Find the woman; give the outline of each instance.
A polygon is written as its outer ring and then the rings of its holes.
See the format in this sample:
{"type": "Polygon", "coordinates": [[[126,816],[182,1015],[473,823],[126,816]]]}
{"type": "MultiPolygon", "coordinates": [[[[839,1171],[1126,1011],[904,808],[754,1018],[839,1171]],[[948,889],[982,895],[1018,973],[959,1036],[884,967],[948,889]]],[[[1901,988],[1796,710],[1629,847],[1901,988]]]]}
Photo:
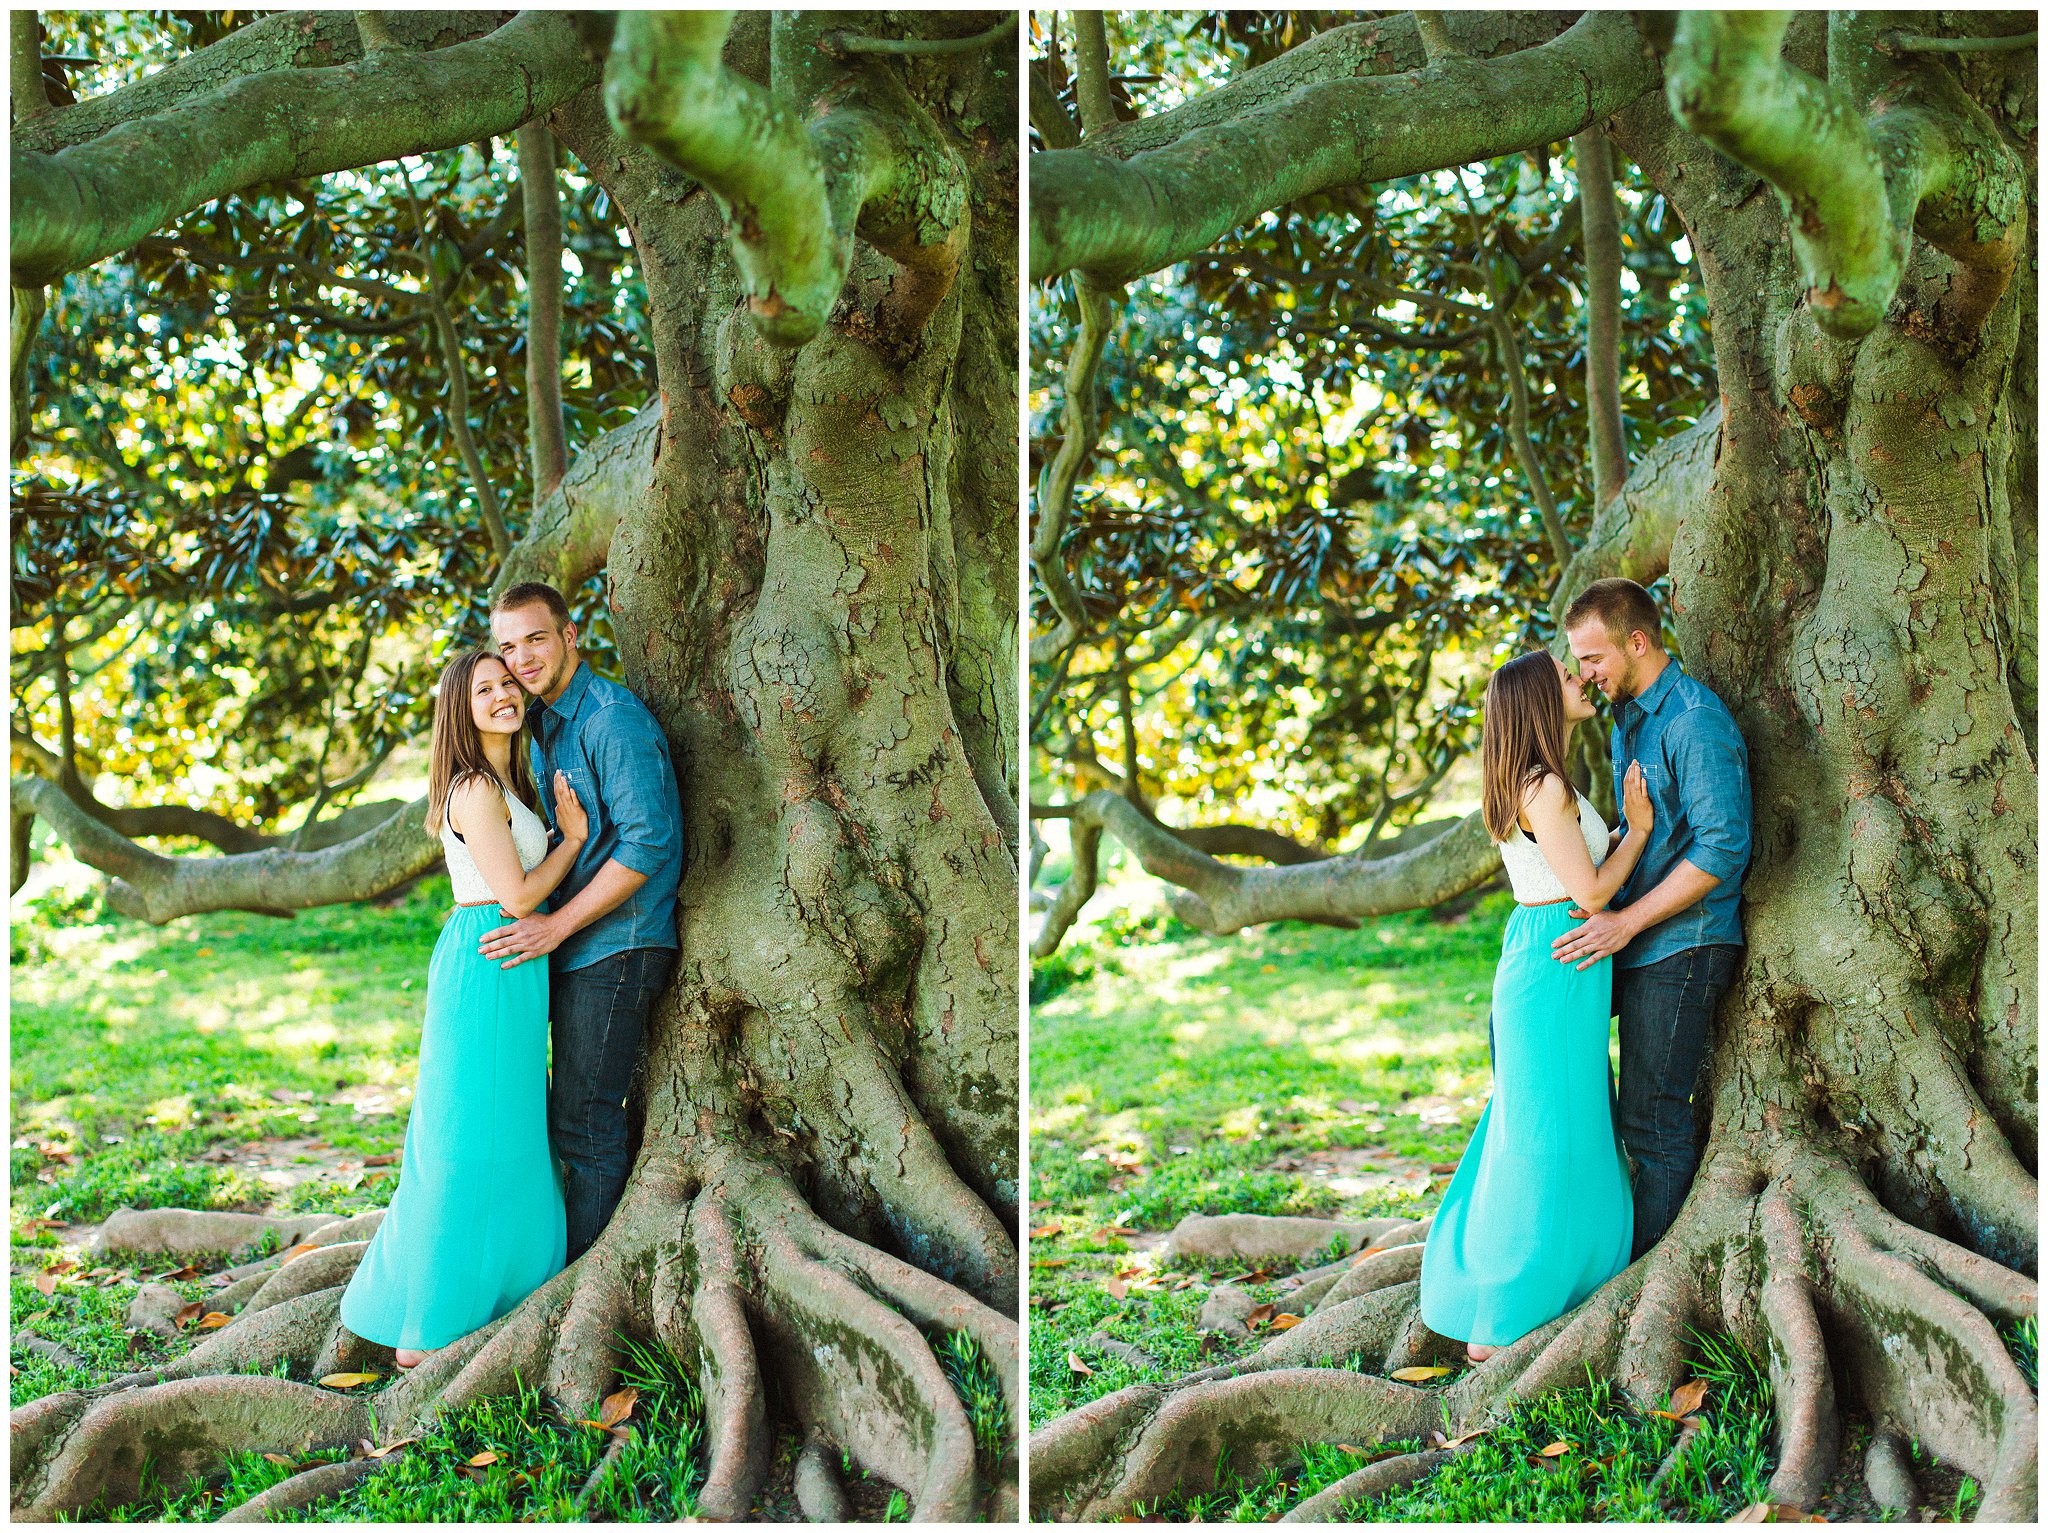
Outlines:
{"type": "Polygon", "coordinates": [[[1573,1308],[1628,1264],[1633,1208],[1622,1149],[1616,1132],[1608,1051],[1612,960],[1579,969],[1553,958],[1551,944],[1579,915],[1605,908],[1642,855],[1653,820],[1642,768],[1632,762],[1623,785],[1628,832],[1611,851],[1608,829],[1590,802],[1570,784],[1564,767],[1570,731],[1595,715],[1578,679],[1545,652],[1510,660],[1491,677],[1484,700],[1482,818],[1500,850],[1518,906],[1507,923],[1493,994],[1495,1088],[1429,1231],[1421,1272],[1421,1315],[1430,1330],[1465,1342],[1474,1363],[1573,1308]]]}
{"type": "Polygon", "coordinates": [[[430,965],[418,1079],[398,1187],[383,1221],[343,1296],[340,1315],[348,1331],[394,1349],[401,1369],[509,1311],[565,1264],[565,1214],[545,1121],[549,986],[545,960],[507,968],[478,954],[481,933],[536,909],[561,881],[587,837],[588,819],[563,775],[554,780],[555,816],[564,840],[550,853],[523,737],[525,693],[496,655],[474,649],[456,656],[442,673],[436,700],[426,826],[443,840],[456,907],[437,940],[430,965]]]}

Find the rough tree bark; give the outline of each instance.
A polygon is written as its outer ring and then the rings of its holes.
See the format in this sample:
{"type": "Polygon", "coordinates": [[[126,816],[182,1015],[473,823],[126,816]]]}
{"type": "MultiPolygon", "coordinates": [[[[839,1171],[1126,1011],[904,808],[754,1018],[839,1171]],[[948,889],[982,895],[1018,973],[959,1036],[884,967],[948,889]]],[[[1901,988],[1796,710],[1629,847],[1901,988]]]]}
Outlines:
{"type": "MultiPolygon", "coordinates": [[[[2008,71],[1991,55],[1886,54],[1867,15],[1777,17],[1687,12],[1652,90],[1628,88],[1606,128],[1684,219],[1710,305],[1720,411],[1641,460],[1573,559],[1562,595],[1602,573],[1669,574],[1684,662],[1733,708],[1751,750],[1757,849],[1745,882],[1746,966],[1719,1019],[1705,1086],[1712,1122],[1694,1192],[1665,1240],[1585,1304],[1433,1394],[1313,1363],[1362,1351],[1393,1366],[1456,1356],[1417,1321],[1411,1271],[1397,1263],[1325,1295],[1307,1320],[1247,1360],[1170,1384],[1128,1388],[1047,1424],[1032,1441],[1034,1511],[1043,1516],[1121,1517],[1137,1499],[1209,1488],[1218,1473],[1284,1462],[1309,1440],[1363,1443],[1476,1425],[1506,1402],[1605,1372],[1643,1407],[1660,1406],[1688,1369],[1688,1327],[1728,1331],[1767,1361],[1776,1387],[1780,1457],[1771,1499],[1810,1506],[1834,1472],[1841,1405],[1867,1411],[1882,1436],[1912,1437],[1983,1485],[1982,1519],[2035,1518],[2037,1399],[1997,1327],[2036,1315],[2036,771],[2034,758],[2032,56],[2008,71]]],[[[1180,890],[1181,916],[1221,931],[1284,916],[1393,908],[1389,867],[1234,869],[1163,844],[1128,804],[1098,792],[1076,814],[1077,875],[1082,834],[1115,834],[1180,890]]],[[[1144,207],[1121,236],[1113,206],[1060,206],[1048,247],[1158,262],[1187,255],[1243,216],[1249,178],[1278,204],[1303,188],[1245,158],[1210,192],[1185,184],[1168,227],[1144,207]]],[[[1416,900],[1477,876],[1487,850],[1467,825],[1399,861],[1416,900]]],[[[1190,102],[1189,176],[1220,143],[1320,98],[1300,65],[1256,123],[1190,102]]],[[[1511,153],[1574,128],[1533,108],[1497,114],[1485,154],[1511,153]]],[[[1407,110],[1449,58],[1396,83],[1345,80],[1407,110]]],[[[1604,99],[1628,77],[1610,58],[1584,89],[1604,99]]],[[[1318,56],[1355,71],[1356,49],[1318,38],[1318,56]]],[[[1467,157],[1468,141],[1443,135],[1437,166],[1467,157]]],[[[1155,134],[1139,158],[1168,162],[1181,151],[1155,134]]]]}
{"type": "MultiPolygon", "coordinates": [[[[499,579],[606,572],[624,676],[668,729],[682,780],[687,844],[678,977],[652,1019],[639,1106],[643,1143],[624,1201],[596,1248],[504,1320],[440,1353],[377,1400],[381,1439],[525,1378],[584,1416],[612,1384],[617,1332],[657,1338],[702,1377],[707,1416],[706,1516],[747,1516],[782,1422],[841,1447],[909,1494],[918,1519],[966,1519],[1015,1508],[1015,1453],[979,1464],[967,1418],[932,1349],[945,1332],[967,1332],[1001,1374],[1012,1424],[1024,1419],[1017,1325],[1015,293],[1017,288],[1015,75],[1007,47],[882,55],[823,45],[810,17],[748,13],[728,37],[729,17],[624,17],[600,86],[569,94],[543,121],[623,210],[643,273],[659,396],[636,421],[577,455],[499,579]],[[752,203],[753,176],[809,198],[802,219],[752,203]],[[769,127],[735,163],[734,124],[769,127]]],[[[131,1493],[138,1451],[177,1435],[183,1468],[207,1469],[230,1447],[363,1435],[362,1410],[310,1385],[222,1375],[258,1363],[389,1365],[388,1354],[339,1330],[335,1308],[360,1247],[328,1261],[310,1292],[285,1267],[217,1337],[162,1372],[39,1401],[15,1415],[14,1515],[46,1517],[131,1493]]],[[[834,12],[836,31],[949,41],[981,30],[975,14],[834,12]]],[[[175,888],[205,876],[198,861],[153,873],[175,888]]]]}

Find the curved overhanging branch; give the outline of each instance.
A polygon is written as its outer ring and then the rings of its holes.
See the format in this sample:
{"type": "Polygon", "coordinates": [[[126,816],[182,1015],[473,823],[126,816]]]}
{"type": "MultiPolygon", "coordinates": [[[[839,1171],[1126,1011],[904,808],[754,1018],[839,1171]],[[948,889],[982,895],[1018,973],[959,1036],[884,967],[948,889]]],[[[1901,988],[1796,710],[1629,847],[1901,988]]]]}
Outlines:
{"type": "Polygon", "coordinates": [[[1179,887],[1172,906],[1181,920],[1204,931],[1225,935],[1246,926],[1281,919],[1350,920],[1434,906],[1494,876],[1501,861],[1478,813],[1472,814],[1418,847],[1389,857],[1367,858],[1356,854],[1282,867],[1234,867],[1198,851],[1117,794],[1098,789],[1074,807],[1070,820],[1074,869],[1058,893],[1032,948],[1034,957],[1050,956],[1095,888],[1100,837],[1106,831],[1134,853],[1147,872],[1179,887]]]}
{"type": "Polygon", "coordinates": [[[832,88],[829,107],[805,121],[801,101],[787,99],[726,68],[721,57],[734,14],[728,11],[621,12],[607,69],[606,107],[615,126],[705,185],[717,197],[731,224],[734,253],[755,319],[768,340],[798,346],[822,330],[847,283],[856,232],[903,268],[896,318],[908,330],[918,330],[944,297],[966,246],[968,220],[965,169],[879,67],[832,88]]]}
{"type": "Polygon", "coordinates": [[[1640,458],[1617,493],[1599,508],[1582,544],[1566,566],[1551,598],[1552,616],[1559,624],[1570,599],[1595,580],[1620,576],[1648,586],[1668,569],[1673,537],[1684,514],[1703,499],[1711,483],[1718,458],[1722,409],[1717,399],[1694,425],[1670,436],[1640,458]]]}
{"type": "Polygon", "coordinates": [[[437,840],[424,829],[425,799],[405,805],[366,833],[320,851],[296,852],[273,848],[244,854],[206,858],[166,857],[138,845],[74,803],[55,782],[37,777],[14,777],[10,791],[17,815],[24,807],[48,822],[79,859],[110,877],[109,903],[123,914],[154,924],[205,911],[228,909],[275,913],[370,898],[432,868],[442,855],[437,840]]]}
{"type": "MultiPolygon", "coordinates": [[[[11,142],[46,155],[90,140],[125,122],[161,113],[185,101],[214,92],[232,80],[278,70],[324,68],[356,62],[363,56],[359,26],[346,10],[290,10],[267,14],[127,85],[55,110],[12,128],[11,142]]],[[[385,12],[389,30],[406,51],[428,52],[486,35],[505,23],[506,11],[419,11],[385,12]]]]}
{"type": "Polygon", "coordinates": [[[1031,273],[1034,278],[1081,269],[1110,284],[1125,282],[1200,251],[1249,218],[1317,191],[1469,163],[1569,136],[1624,106],[1656,84],[1656,66],[1625,13],[1592,11],[1553,41],[1493,60],[1450,56],[1411,73],[1315,81],[1223,121],[1201,126],[1172,144],[1118,161],[1089,147],[1045,152],[1031,159],[1031,273]]]}
{"type": "Polygon", "coordinates": [[[1901,280],[1916,231],[1963,266],[1988,277],[1969,304],[1974,318],[1988,312],[2021,254],[2025,199],[2020,168],[1995,129],[1937,64],[1888,64],[1874,48],[1830,49],[1830,57],[1858,55],[1843,84],[1817,80],[1783,60],[1782,47],[1791,12],[1692,11],[1681,15],[1666,64],[1666,92],[1674,117],[1724,154],[1765,178],[1780,194],[1816,321],[1830,334],[1851,339],[1867,334],[1881,321],[1901,280]]]}
{"type": "Polygon", "coordinates": [[[511,132],[594,81],[595,71],[567,20],[557,12],[525,12],[487,36],[430,54],[381,52],[358,63],[321,69],[279,70],[233,80],[216,91],[186,98],[149,117],[121,122],[91,141],[47,155],[18,145],[12,149],[12,265],[16,285],[37,286],[114,254],[199,206],[261,183],[322,175],[511,132]]]}
{"type": "MultiPolygon", "coordinates": [[[[1106,832],[1137,854],[1146,872],[1178,886],[1173,908],[1186,923],[1219,934],[1278,918],[1338,922],[1437,905],[1484,882],[1499,870],[1499,857],[1476,813],[1412,845],[1404,837],[1367,845],[1344,855],[1288,866],[1241,869],[1218,861],[1193,845],[1194,833],[1167,828],[1114,790],[1098,789],[1076,804],[1033,808],[1033,818],[1065,818],[1070,824],[1073,870],[1056,894],[1031,950],[1036,958],[1054,953],[1095,889],[1101,836],[1106,832]]],[[[1670,436],[1640,458],[1622,488],[1597,514],[1584,545],[1573,555],[1553,596],[1554,618],[1576,592],[1595,579],[1619,574],[1647,583],[1665,572],[1678,522],[1704,495],[1716,471],[1722,413],[1717,401],[1694,426],[1670,436]]]]}
{"type": "Polygon", "coordinates": [[[585,446],[533,512],[526,531],[502,561],[493,592],[519,582],[539,579],[570,592],[605,567],[612,538],[622,516],[651,492],[664,406],[658,394],[630,421],[585,446]]]}

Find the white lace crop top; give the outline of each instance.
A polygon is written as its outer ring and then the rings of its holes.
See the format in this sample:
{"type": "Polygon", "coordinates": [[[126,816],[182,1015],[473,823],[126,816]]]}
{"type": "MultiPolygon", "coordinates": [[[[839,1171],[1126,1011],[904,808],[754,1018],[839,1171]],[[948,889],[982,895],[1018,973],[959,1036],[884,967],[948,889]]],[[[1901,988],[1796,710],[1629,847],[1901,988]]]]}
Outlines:
{"type": "MultiPolygon", "coordinates": [[[[450,876],[454,901],[458,904],[481,904],[495,898],[462,837],[444,817],[440,835],[450,876]]],[[[509,810],[513,841],[523,869],[529,872],[546,858],[548,850],[548,831],[539,816],[514,796],[506,792],[502,797],[509,810]]]]}
{"type": "MultiPolygon", "coordinates": [[[[1570,897],[1535,841],[1517,825],[1508,841],[1497,844],[1516,900],[1523,904],[1541,904],[1565,899],[1570,897]]],[[[1597,869],[1608,855],[1609,829],[1589,799],[1582,792],[1578,797],[1580,825],[1591,860],[1597,869]]]]}

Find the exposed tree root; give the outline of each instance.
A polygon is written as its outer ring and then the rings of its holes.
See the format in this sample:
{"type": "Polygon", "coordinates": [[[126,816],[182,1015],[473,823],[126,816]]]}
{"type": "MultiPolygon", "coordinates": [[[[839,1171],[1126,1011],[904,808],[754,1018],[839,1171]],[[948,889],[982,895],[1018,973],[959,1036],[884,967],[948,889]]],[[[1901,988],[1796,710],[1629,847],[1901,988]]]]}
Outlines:
{"type": "Polygon", "coordinates": [[[216,1377],[179,1380],[113,1395],[94,1404],[64,1436],[60,1447],[26,1486],[18,1485],[12,1515],[19,1520],[52,1520],[57,1514],[132,1503],[142,1494],[145,1465],[158,1485],[177,1486],[185,1476],[212,1472],[234,1450],[298,1451],[353,1442],[368,1430],[368,1408],[363,1402],[317,1388],[268,1377],[216,1377]]]}
{"type": "Polygon", "coordinates": [[[850,1509],[836,1470],[830,1445],[814,1437],[804,1447],[795,1470],[794,1491],[800,1509],[807,1520],[816,1523],[838,1523],[848,1521],[850,1509]]]}
{"type": "MultiPolygon", "coordinates": [[[[1137,1384],[1048,1422],[1032,1438],[1033,1515],[1088,1519],[1127,1517],[1138,1503],[1203,1493],[1221,1470],[1246,1475],[1290,1461],[1309,1442],[1377,1445],[1420,1435],[1476,1431],[1515,1403],[1606,1375],[1641,1409],[1664,1408],[1687,1375],[1693,1330],[1728,1332],[1765,1360],[1773,1382],[1781,1451],[1770,1494],[1775,1501],[1811,1506],[1834,1473],[1840,1451],[1842,1391],[1887,1434],[1911,1435],[1984,1486],[1983,1519],[2030,1520],[2034,1514],[2037,1401],[1992,1324],[2036,1313],[2034,1281],[1981,1255],[1908,1224],[1883,1206],[1845,1163],[1788,1140],[1769,1163],[1722,1153],[1703,1168],[1678,1222],[1657,1247],[1580,1306],[1438,1388],[1416,1388],[1343,1369],[1346,1358],[1463,1366],[1461,1343],[1422,1326],[1414,1278],[1374,1287],[1376,1276],[1398,1277],[1409,1260],[1398,1247],[1303,1285],[1307,1318],[1247,1357],[1163,1384],[1137,1384]]],[[[1289,1521],[1331,1517],[1340,1505],[1432,1471],[1443,1460],[1426,1452],[1369,1466],[1290,1512],[1289,1521]]],[[[1697,1429],[1683,1429],[1657,1474],[1660,1485],[1679,1467],[1697,1429]]],[[[1252,1246],[1263,1239],[1249,1220],[1239,1225],[1252,1246]]]]}
{"type": "Polygon", "coordinates": [[[1453,1449],[1434,1449],[1392,1457],[1364,1466],[1301,1502],[1280,1518],[1284,1522],[1323,1522],[1339,1520],[1344,1507],[1351,1502],[1387,1493],[1425,1478],[1471,1446],[1467,1444],[1453,1449]]]}
{"type": "Polygon", "coordinates": [[[394,1462],[397,1455],[384,1458],[364,1458],[313,1467],[288,1478],[233,1508],[216,1520],[220,1522],[259,1522],[271,1520],[281,1513],[303,1509],[347,1491],[394,1462]]]}
{"type": "MultiPolygon", "coordinates": [[[[1015,1422],[1025,1418],[1016,1325],[965,1291],[825,1224],[778,1169],[727,1148],[709,1155],[719,1174],[709,1182],[642,1169],[598,1245],[506,1316],[434,1354],[378,1395],[361,1398],[249,1372],[283,1363],[299,1378],[341,1371],[394,1372],[390,1349],[355,1337],[338,1323],[339,1297],[363,1250],[360,1236],[248,1273],[239,1315],[176,1362],[87,1390],[46,1397],[13,1413],[14,1513],[27,1519],[131,1503],[144,1493],[139,1467],[147,1456],[155,1485],[173,1489],[183,1475],[212,1472],[236,1448],[281,1452],[371,1435],[390,1443],[478,1400],[538,1386],[571,1418],[589,1417],[616,1381],[621,1336],[655,1339],[696,1375],[703,1389],[707,1467],[698,1509],[707,1519],[748,1517],[771,1460],[770,1400],[812,1442],[842,1445],[873,1473],[906,1490],[919,1520],[977,1520],[989,1512],[972,1426],[932,1347],[945,1331],[966,1332],[995,1367],[1015,1422]]],[[[296,1475],[248,1506],[253,1518],[347,1489],[343,1473],[296,1475]]],[[[595,1496],[618,1455],[610,1453],[580,1494],[595,1496]]]]}

